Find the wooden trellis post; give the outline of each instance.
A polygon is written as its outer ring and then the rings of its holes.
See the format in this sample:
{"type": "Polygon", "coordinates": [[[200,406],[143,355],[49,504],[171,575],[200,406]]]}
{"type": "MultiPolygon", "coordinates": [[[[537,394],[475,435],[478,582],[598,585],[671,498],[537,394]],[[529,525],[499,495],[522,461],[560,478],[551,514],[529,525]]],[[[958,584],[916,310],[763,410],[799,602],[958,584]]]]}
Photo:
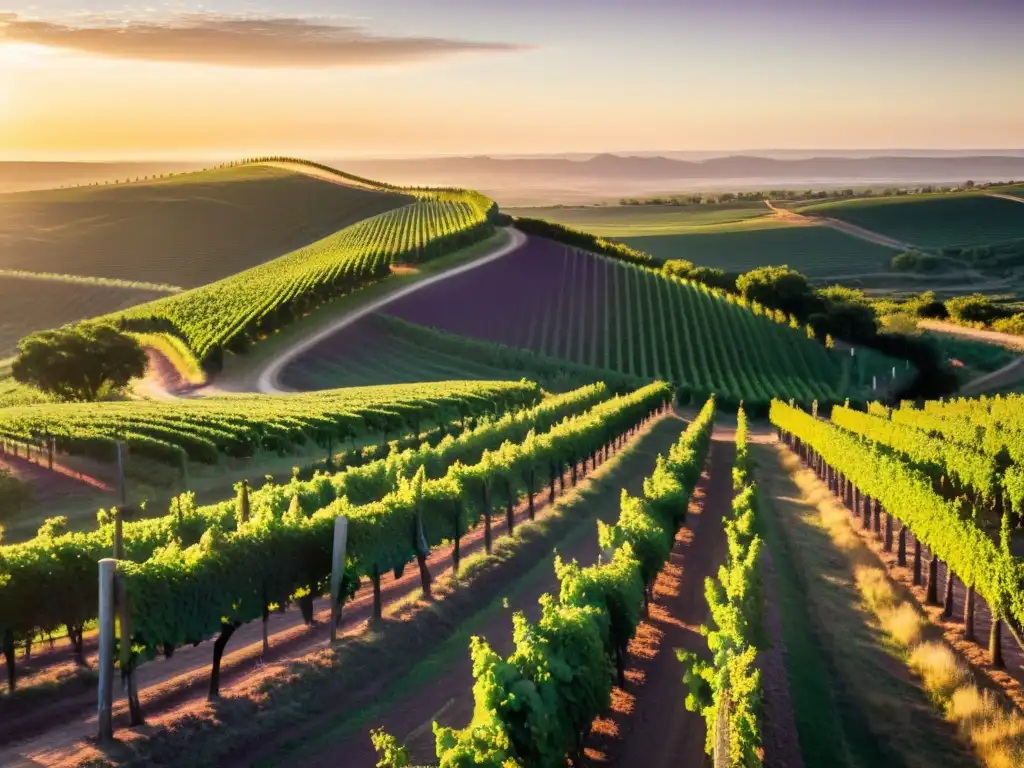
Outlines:
{"type": "Polygon", "coordinates": [[[335,642],[337,638],[337,629],[340,618],[340,609],[341,591],[346,561],[347,536],[348,520],[346,516],[338,516],[335,521],[332,555],[331,588],[330,598],[331,602],[330,635],[331,642],[335,642]]]}

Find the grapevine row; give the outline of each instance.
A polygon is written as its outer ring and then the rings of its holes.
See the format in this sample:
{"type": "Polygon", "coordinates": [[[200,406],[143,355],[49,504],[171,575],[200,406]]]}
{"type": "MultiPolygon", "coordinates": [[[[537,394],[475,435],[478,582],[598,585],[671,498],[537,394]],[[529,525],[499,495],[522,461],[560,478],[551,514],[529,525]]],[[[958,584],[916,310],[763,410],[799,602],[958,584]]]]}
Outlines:
{"type": "Polygon", "coordinates": [[[450,192],[425,193],[413,203],[358,222],[296,251],[211,284],[135,307],[110,317],[127,330],[142,332],[167,332],[183,340],[206,369],[218,370],[225,351],[237,352],[329,300],[362,287],[389,274],[392,262],[423,261],[488,236],[493,230],[490,220],[491,202],[479,194],[450,192]]]}
{"type": "Polygon", "coordinates": [[[834,406],[831,416],[831,422],[872,442],[886,446],[900,454],[930,477],[936,487],[944,485],[947,479],[972,492],[976,499],[991,504],[996,502],[1001,489],[1002,469],[993,456],[933,436],[915,427],[868,413],[857,411],[848,407],[834,406]]]}
{"type": "Polygon", "coordinates": [[[330,576],[333,533],[338,515],[348,519],[348,548],[340,602],[356,590],[360,578],[369,576],[375,587],[375,614],[380,615],[379,583],[382,574],[416,559],[428,591],[430,578],[425,563],[430,549],[450,540],[458,541],[467,529],[482,519],[487,542],[492,510],[504,503],[509,510],[518,498],[537,493],[537,479],[590,456],[667,404],[671,391],[667,384],[655,383],[624,397],[615,397],[582,416],[561,423],[545,435],[530,435],[520,444],[506,443],[497,451],[486,451],[478,464],[468,467],[457,462],[442,479],[428,480],[423,469],[379,501],[355,507],[342,498],[308,517],[295,505],[279,517],[264,515],[242,522],[235,533],[207,532],[198,544],[186,549],[172,543],[144,563],[118,562],[131,616],[132,645],[143,657],[187,643],[199,642],[220,631],[219,648],[239,625],[266,615],[269,605],[286,605],[305,591],[321,595],[330,576]]]}
{"type": "Polygon", "coordinates": [[[55,450],[110,462],[115,456],[115,442],[120,439],[133,453],[178,466],[184,459],[215,464],[220,456],[251,457],[261,450],[284,452],[310,441],[328,448],[334,443],[376,433],[386,437],[408,429],[418,432],[421,424],[434,424],[537,402],[540,389],[530,382],[439,382],[433,383],[351,388],[296,395],[243,395],[172,401],[37,404],[0,409],[0,440],[39,445],[52,437],[55,450]]]}
{"type": "Polygon", "coordinates": [[[702,626],[701,632],[706,638],[712,661],[708,662],[696,654],[680,650],[676,653],[686,669],[683,679],[689,689],[686,705],[690,711],[700,712],[706,720],[706,752],[713,756],[716,765],[728,765],[734,768],[760,768],[762,741],[760,716],[761,694],[760,672],[754,664],[758,650],[767,647],[764,625],[764,592],[760,572],[760,557],[764,544],[758,533],[758,505],[756,485],[752,479],[746,441],[747,425],[744,410],[739,408],[736,438],[737,451],[733,471],[734,489],[738,492],[732,504],[732,515],[724,520],[728,547],[727,563],[721,567],[717,578],[705,580],[705,591],[713,626],[702,626]],[[726,726],[728,755],[715,754],[721,722],[726,726]]]}
{"type": "MultiPolygon", "coordinates": [[[[805,459],[858,514],[863,510],[865,525],[871,525],[884,539],[886,551],[891,551],[893,544],[893,520],[902,522],[897,546],[900,565],[906,565],[906,532],[913,530],[917,545],[915,549],[915,577],[920,575],[921,542],[929,548],[935,558],[945,560],[949,571],[956,574],[968,589],[968,603],[972,608],[975,591],[985,599],[993,613],[993,635],[997,637],[1002,619],[1010,619],[1019,627],[1024,617],[1024,592],[1020,589],[1024,572],[1009,548],[1009,519],[1005,514],[999,541],[978,528],[974,521],[960,514],[958,505],[936,493],[929,478],[896,456],[878,451],[854,435],[776,400],[772,405],[770,417],[786,443],[800,452],[805,459]],[[884,534],[881,519],[885,515],[884,534]]],[[[929,570],[929,592],[934,591],[934,565],[929,570]]]]}
{"type": "Polygon", "coordinates": [[[644,482],[644,497],[632,497],[623,490],[618,523],[612,526],[599,526],[599,540],[607,555],[597,565],[586,567],[556,559],[555,568],[560,585],[559,593],[541,597],[542,617],[533,625],[521,613],[514,616],[514,652],[504,659],[482,638],[472,639],[475,711],[474,722],[461,731],[434,725],[440,768],[562,768],[570,757],[575,765],[582,756],[584,738],[595,717],[609,709],[614,669],[620,685],[624,685],[624,663],[627,645],[637,629],[648,587],[669,558],[674,537],[683,520],[694,486],[687,481],[699,476],[707,454],[714,422],[714,401],[709,402],[667,456],[659,456],[655,470],[644,482]]]}
{"type": "MultiPolygon", "coordinates": [[[[281,484],[269,483],[255,492],[240,485],[238,499],[196,508],[192,492],[173,499],[168,516],[123,524],[120,541],[122,559],[142,563],[166,545],[188,548],[206,538],[221,538],[237,531],[242,518],[267,519],[296,518],[312,514],[338,499],[345,504],[365,504],[383,498],[422,468],[428,478],[442,477],[453,463],[477,463],[486,451],[498,449],[507,440],[522,441],[534,430],[546,431],[566,417],[576,417],[608,400],[608,392],[602,383],[547,399],[537,406],[484,423],[456,438],[448,434],[436,447],[428,444],[331,475],[318,473],[310,480],[281,484]]],[[[94,574],[97,561],[112,554],[115,524],[105,515],[98,531],[53,536],[48,527],[33,541],[0,549],[0,631],[9,630],[19,636],[66,626],[70,637],[79,639],[82,625],[95,616],[97,596],[94,574]],[[54,600],[40,601],[36,598],[41,587],[56,596],[54,600]]]]}

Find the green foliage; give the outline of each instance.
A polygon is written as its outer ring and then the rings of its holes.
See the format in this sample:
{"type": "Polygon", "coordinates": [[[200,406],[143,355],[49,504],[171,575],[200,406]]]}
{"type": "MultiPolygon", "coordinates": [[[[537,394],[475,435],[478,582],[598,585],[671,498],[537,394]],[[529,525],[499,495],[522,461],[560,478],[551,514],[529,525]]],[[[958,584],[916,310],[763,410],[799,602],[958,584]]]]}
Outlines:
{"type": "Polygon", "coordinates": [[[386,733],[383,729],[371,730],[371,740],[379,758],[375,768],[407,768],[410,764],[410,757],[408,751],[400,746],[396,738],[386,733]]]}
{"type": "MultiPolygon", "coordinates": [[[[711,624],[700,627],[713,657],[710,664],[691,652],[678,650],[676,654],[685,667],[683,681],[689,690],[685,704],[690,711],[701,713],[707,724],[706,752],[713,755],[719,718],[724,716],[729,736],[727,761],[732,768],[759,768],[761,764],[761,690],[760,673],[754,665],[758,649],[766,647],[768,642],[764,625],[764,595],[759,562],[763,544],[757,532],[758,505],[755,484],[742,485],[732,505],[732,515],[724,519],[729,556],[715,579],[706,579],[705,594],[710,610],[711,624]]],[[[746,446],[747,429],[745,412],[738,411],[737,454],[734,476],[749,484],[751,468],[746,446]]]]}
{"type": "Polygon", "coordinates": [[[970,493],[976,502],[993,502],[1002,487],[1002,476],[1005,469],[995,456],[981,452],[971,445],[962,445],[934,437],[916,426],[836,405],[832,410],[831,419],[833,423],[864,438],[868,442],[886,446],[892,449],[931,479],[936,488],[941,488],[949,480],[959,488],[970,493]]]}
{"type": "MultiPolygon", "coordinates": [[[[580,758],[584,736],[594,718],[609,706],[613,664],[621,676],[625,646],[636,630],[643,599],[644,557],[651,557],[653,546],[642,556],[635,545],[660,536],[661,566],[666,562],[675,527],[665,526],[650,504],[624,494],[619,521],[615,527],[600,529],[601,547],[615,549],[610,558],[586,568],[556,559],[555,568],[561,586],[558,600],[549,594],[541,597],[542,617],[534,626],[518,613],[514,618],[514,652],[505,660],[482,639],[474,637],[471,644],[476,718],[465,730],[434,727],[437,753],[442,768],[467,768],[479,765],[506,768],[564,768],[568,757],[580,758]]],[[[690,426],[710,437],[714,418],[690,426]]],[[[652,492],[676,493],[663,478],[652,486],[652,492]]],[[[707,441],[688,432],[680,441],[707,446],[707,441]]],[[[701,468],[707,453],[691,453],[690,461],[701,468]]],[[[661,471],[670,465],[660,461],[661,471]]]]}
{"type": "Polygon", "coordinates": [[[379,435],[385,440],[399,432],[418,432],[422,425],[446,423],[454,418],[480,415],[535,402],[541,394],[537,385],[530,382],[449,382],[340,389],[286,396],[242,395],[173,401],[136,401],[40,405],[0,409],[0,437],[31,444],[44,435],[53,436],[58,450],[108,462],[115,458],[115,441],[120,439],[132,453],[179,467],[184,459],[215,464],[221,455],[245,458],[266,450],[283,454],[312,443],[323,446],[360,437],[379,435]]]}
{"type": "MultiPolygon", "coordinates": [[[[343,495],[296,521],[285,517],[292,495],[287,488],[275,493],[273,505],[260,504],[253,493],[251,519],[233,531],[210,527],[196,545],[184,547],[172,542],[141,563],[122,562],[132,613],[133,645],[151,656],[159,647],[203,640],[216,632],[224,619],[243,623],[259,617],[267,604],[286,605],[301,589],[321,593],[330,575],[330,558],[335,518],[342,514],[348,518],[346,582],[353,591],[360,577],[399,568],[413,559],[423,543],[432,548],[452,538],[456,515],[463,531],[479,519],[479,484],[508,492],[507,480],[522,471],[523,460],[545,466],[553,458],[588,455],[665,403],[669,394],[668,386],[658,382],[626,396],[608,399],[578,417],[563,421],[533,441],[534,456],[517,456],[506,446],[483,451],[478,464],[466,467],[457,461],[442,477],[431,480],[424,464],[395,470],[396,483],[381,499],[355,506],[343,495]]],[[[518,495],[521,486],[513,482],[512,492],[518,495]]]]}
{"type": "Polygon", "coordinates": [[[662,263],[662,271],[669,275],[682,278],[687,278],[695,266],[691,261],[679,259],[670,259],[662,263]]]}
{"type": "MultiPolygon", "coordinates": [[[[242,563],[267,570],[276,581],[277,602],[284,606],[295,593],[321,592],[329,570],[334,517],[351,509],[350,531],[351,544],[347,583],[352,590],[377,562],[382,570],[407,561],[415,555],[411,523],[416,511],[402,478],[412,478],[421,466],[433,480],[424,484],[418,501],[429,541],[435,545],[452,536],[457,519],[463,533],[475,518],[456,469],[447,466],[458,457],[475,463],[489,448],[499,448],[504,441],[558,425],[558,434],[533,443],[541,464],[584,435],[596,441],[632,425],[637,415],[668,397],[666,385],[652,385],[633,395],[608,400],[606,388],[600,384],[546,400],[533,408],[481,424],[458,438],[448,437],[432,449],[429,445],[332,474],[318,474],[309,480],[267,485],[249,492],[250,524],[241,526],[238,499],[196,508],[194,493],[175,498],[166,517],[124,523],[125,559],[143,565],[138,573],[149,581],[139,589],[156,591],[145,611],[154,611],[155,627],[146,627],[147,616],[139,615],[137,630],[154,634],[153,646],[216,631],[220,616],[229,615],[236,592],[262,588],[259,581],[247,582],[246,569],[219,582],[221,569],[231,569],[227,560],[211,557],[218,540],[242,563]],[[209,613],[199,613],[205,593],[228,596],[225,605],[211,604],[209,613]],[[266,547],[280,549],[280,567],[267,553],[266,547]],[[381,521],[381,532],[373,533],[374,521],[381,521]],[[167,571],[154,564],[158,554],[167,571]],[[205,549],[196,549],[206,537],[205,549]]],[[[8,621],[20,631],[46,630],[96,617],[96,562],[112,553],[112,517],[103,513],[98,531],[39,539],[0,550],[0,581],[9,581],[0,591],[0,630],[8,621]],[[36,599],[41,583],[63,599],[43,602],[36,599]]],[[[258,593],[249,607],[260,603],[258,593]]]]}
{"type": "Polygon", "coordinates": [[[90,323],[35,333],[20,341],[18,356],[12,367],[13,376],[18,382],[33,385],[64,400],[95,401],[102,392],[121,390],[133,378],[142,376],[145,372],[146,356],[135,340],[108,324],[94,324],[90,323]]]}
{"type": "Polygon", "coordinates": [[[165,332],[180,337],[208,370],[219,371],[225,351],[239,352],[316,307],[388,275],[392,263],[424,261],[484,238],[494,231],[488,217],[494,203],[476,192],[411,192],[419,198],[411,204],[363,220],[299,250],[218,281],[109,316],[127,330],[139,332],[165,332]]]}
{"type": "Polygon", "coordinates": [[[528,234],[532,234],[605,255],[629,264],[647,266],[652,266],[655,262],[650,255],[622,244],[604,239],[586,232],[547,220],[518,217],[514,220],[516,228],[528,234]]]}
{"type": "Polygon", "coordinates": [[[808,318],[819,306],[814,291],[803,274],[786,266],[767,266],[752,270],[740,276],[737,281],[737,292],[748,301],[754,302],[792,314],[799,318],[808,318]]]}
{"type": "MultiPolygon", "coordinates": [[[[902,458],[882,450],[827,422],[816,419],[795,408],[776,401],[772,406],[771,421],[784,435],[795,437],[818,454],[823,461],[845,475],[861,492],[877,500],[886,511],[904,524],[967,585],[973,586],[996,612],[1010,617],[1019,624],[1024,618],[1024,593],[1020,588],[1024,572],[1021,565],[1002,543],[980,528],[972,516],[961,514],[961,503],[941,497],[934,489],[931,479],[902,458]]],[[[1020,405],[1016,402],[1016,408],[1010,417],[1019,419],[1020,405]]],[[[913,410],[902,408],[892,414],[895,422],[899,413],[913,410]]],[[[974,425],[974,440],[977,445],[979,425],[974,425]]],[[[935,410],[941,413],[946,407],[936,402],[935,410]]],[[[970,410],[976,406],[966,405],[963,410],[970,410]]],[[[993,423],[1000,416],[991,415],[993,423]]],[[[940,415],[935,422],[945,421],[940,415]]],[[[989,414],[1001,413],[999,408],[989,414]]]]}
{"type": "Polygon", "coordinates": [[[946,301],[945,305],[951,319],[958,323],[971,324],[987,324],[1006,315],[1006,311],[997,306],[987,297],[981,294],[972,294],[972,295],[953,298],[946,301]]]}

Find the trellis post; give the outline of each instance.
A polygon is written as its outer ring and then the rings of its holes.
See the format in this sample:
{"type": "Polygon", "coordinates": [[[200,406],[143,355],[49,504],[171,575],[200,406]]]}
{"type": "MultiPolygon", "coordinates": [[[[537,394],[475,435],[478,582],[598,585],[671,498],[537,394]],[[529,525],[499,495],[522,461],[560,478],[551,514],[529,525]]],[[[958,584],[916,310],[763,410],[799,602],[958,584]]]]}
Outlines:
{"type": "Polygon", "coordinates": [[[346,516],[338,516],[335,521],[332,555],[331,588],[331,604],[330,639],[333,644],[337,639],[337,632],[340,616],[339,606],[341,599],[341,591],[346,559],[348,520],[346,516]]]}

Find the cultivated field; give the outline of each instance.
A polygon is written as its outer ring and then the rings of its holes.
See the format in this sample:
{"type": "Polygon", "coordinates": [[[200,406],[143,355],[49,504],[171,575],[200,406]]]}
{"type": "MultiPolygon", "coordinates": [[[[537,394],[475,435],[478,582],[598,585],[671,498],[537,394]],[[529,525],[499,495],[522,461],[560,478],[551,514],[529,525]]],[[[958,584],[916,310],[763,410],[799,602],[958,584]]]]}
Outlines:
{"type": "MultiPolygon", "coordinates": [[[[385,313],[416,323],[475,338],[530,350],[546,356],[642,378],[667,378],[697,393],[717,391],[721,397],[762,401],[770,391],[783,391],[800,400],[839,398],[842,364],[818,343],[808,341],[803,330],[777,323],[703,289],[539,238],[531,238],[526,246],[501,259],[416,292],[389,305],[385,313]]],[[[295,364],[307,376],[318,377],[310,359],[323,360],[327,365],[345,366],[344,351],[332,352],[332,339],[304,354],[295,364]]]]}
{"type": "Polygon", "coordinates": [[[402,195],[335,184],[292,171],[256,165],[214,170],[134,183],[0,195],[0,268],[163,283],[188,288],[208,283],[282,255],[365,218],[407,204],[411,199],[402,195]]]}
{"type": "Polygon", "coordinates": [[[808,215],[834,218],[921,248],[964,247],[995,245],[1024,239],[1024,207],[1014,202],[979,193],[951,195],[914,195],[880,198],[869,198],[798,207],[799,212],[808,215]]]}
{"type": "MultiPolygon", "coordinates": [[[[22,325],[0,327],[0,354],[27,328],[69,320],[103,312],[130,331],[174,334],[179,353],[203,361],[210,383],[178,398],[153,375],[145,400],[87,403],[34,402],[24,388],[1,382],[0,458],[0,570],[0,645],[8,684],[0,694],[0,765],[222,766],[623,766],[1006,768],[1024,763],[1024,552],[1024,398],[947,399],[894,406],[865,400],[902,397],[914,366],[871,349],[815,340],[813,331],[782,312],[666,274],[623,249],[599,255],[519,231],[492,238],[501,219],[490,199],[472,191],[411,189],[400,195],[347,186],[329,168],[276,159],[273,166],[247,166],[161,181],[40,194],[38,203],[67,214],[41,229],[56,243],[87,242],[82,274],[60,265],[0,265],[0,302],[22,325]],[[200,222],[193,255],[172,280],[174,234],[145,260],[128,253],[144,229],[161,237],[159,219],[200,222]],[[130,233],[112,258],[125,272],[98,272],[105,230],[130,233]],[[101,622],[108,564],[114,555],[116,621],[101,622]],[[118,214],[67,213],[89,195],[118,214]],[[279,395],[225,394],[244,380],[279,395]],[[114,679],[108,732],[101,669],[114,679]],[[236,379],[218,372],[235,357],[250,367],[236,379]],[[242,232],[239,243],[209,236],[217,225],[242,232]],[[37,495],[25,500],[7,470],[37,495]]],[[[857,201],[805,207],[810,220],[757,203],[715,206],[614,206],[523,210],[669,257],[736,272],[785,263],[819,282],[853,283],[891,291],[928,276],[889,273],[893,249],[871,241],[871,231],[926,247],[1013,245],[1024,205],[981,194],[857,201]],[[812,221],[819,214],[858,225],[864,238],[812,221]]],[[[1014,353],[928,332],[923,337],[966,378],[1017,366],[1014,353]]],[[[986,254],[957,270],[980,280],[986,254]]],[[[0,253],[24,254],[0,232],[0,253]]],[[[942,278],[957,280],[944,254],[942,278]]]]}
{"type": "Polygon", "coordinates": [[[685,259],[699,265],[719,268],[729,272],[745,272],[761,266],[786,264],[815,280],[844,282],[859,275],[887,272],[894,250],[851,237],[827,227],[791,225],[776,219],[717,227],[706,231],[658,236],[642,236],[621,238],[626,244],[650,253],[660,260],[685,259]]]}
{"type": "Polygon", "coordinates": [[[16,353],[18,341],[33,331],[53,328],[88,318],[117,311],[167,295],[162,291],[127,287],[110,283],[69,281],[54,278],[12,277],[0,275],[0,359],[16,353]]]}
{"type": "Polygon", "coordinates": [[[549,220],[604,237],[618,239],[641,236],[675,234],[735,222],[768,217],[770,213],[761,202],[739,202],[733,203],[698,205],[625,205],[529,208],[511,208],[506,210],[510,215],[549,220]]]}

